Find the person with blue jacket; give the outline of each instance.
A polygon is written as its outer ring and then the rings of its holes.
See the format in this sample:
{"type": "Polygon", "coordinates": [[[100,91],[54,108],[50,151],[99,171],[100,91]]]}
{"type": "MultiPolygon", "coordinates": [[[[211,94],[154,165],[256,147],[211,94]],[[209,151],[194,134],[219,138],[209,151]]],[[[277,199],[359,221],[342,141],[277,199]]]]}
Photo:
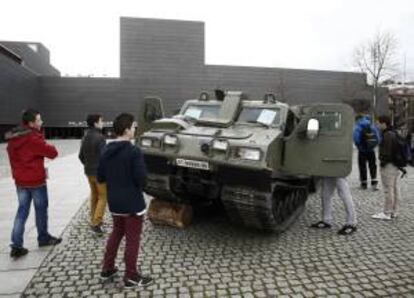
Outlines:
{"type": "Polygon", "coordinates": [[[97,173],[97,180],[101,183],[106,183],[108,206],[113,218],[113,228],[107,243],[103,263],[103,268],[100,276],[102,280],[106,280],[117,274],[118,270],[115,264],[115,259],[122,239],[125,235],[125,248],[124,257],[125,267],[124,282],[126,288],[146,286],[152,283],[151,277],[141,275],[137,269],[137,263],[140,240],[144,220],[143,219],[147,209],[143,194],[143,188],[145,184],[146,176],[146,170],[143,155],[140,149],[131,143],[135,136],[136,122],[131,114],[123,113],[116,117],[113,126],[117,139],[105,146],[99,161],[97,173]]]}
{"type": "Polygon", "coordinates": [[[367,189],[368,184],[367,173],[367,162],[368,164],[369,170],[371,178],[371,186],[373,190],[378,190],[377,169],[375,149],[381,141],[381,137],[380,133],[378,129],[374,123],[372,123],[371,118],[367,115],[357,115],[353,133],[353,140],[358,150],[358,162],[360,178],[360,184],[362,189],[367,189]]]}

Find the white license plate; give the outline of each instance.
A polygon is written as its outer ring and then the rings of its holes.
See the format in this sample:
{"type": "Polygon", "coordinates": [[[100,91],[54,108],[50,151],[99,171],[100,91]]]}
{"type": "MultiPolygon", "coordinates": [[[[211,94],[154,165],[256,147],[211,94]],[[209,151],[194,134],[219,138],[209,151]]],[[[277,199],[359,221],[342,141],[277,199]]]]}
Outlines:
{"type": "Polygon", "coordinates": [[[209,164],[208,162],[192,160],[182,159],[176,159],[176,162],[177,166],[192,168],[204,170],[208,170],[210,169],[209,164]]]}

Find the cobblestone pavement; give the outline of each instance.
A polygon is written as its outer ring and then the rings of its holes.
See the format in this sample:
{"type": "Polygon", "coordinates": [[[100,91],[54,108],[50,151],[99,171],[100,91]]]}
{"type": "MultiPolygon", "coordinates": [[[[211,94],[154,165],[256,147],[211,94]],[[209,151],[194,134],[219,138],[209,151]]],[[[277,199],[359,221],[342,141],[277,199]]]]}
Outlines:
{"type": "MultiPolygon", "coordinates": [[[[192,226],[184,230],[152,225],[146,221],[139,260],[142,273],[151,275],[155,280],[155,284],[145,289],[123,290],[120,276],[112,282],[102,284],[98,278],[105,242],[105,238],[95,238],[90,234],[87,224],[87,204],[82,208],[64,234],[64,242],[48,256],[26,289],[24,297],[46,296],[61,297],[133,297],[137,296],[146,297],[316,297],[414,297],[414,168],[409,169],[409,177],[404,179],[401,184],[403,197],[399,217],[389,223],[370,219],[371,214],[380,210],[383,203],[382,191],[359,190],[355,165],[354,170],[349,178],[358,214],[359,224],[357,233],[349,236],[340,236],[336,234],[344,219],[343,207],[339,199],[335,199],[334,210],[335,227],[330,230],[314,230],[307,227],[319,218],[321,204],[317,195],[312,195],[309,199],[304,214],[288,231],[280,235],[267,234],[232,226],[223,216],[200,217],[192,226]]],[[[118,264],[123,272],[122,250],[118,257],[118,264]]],[[[109,229],[110,220],[107,216],[105,229],[109,229]]]]}

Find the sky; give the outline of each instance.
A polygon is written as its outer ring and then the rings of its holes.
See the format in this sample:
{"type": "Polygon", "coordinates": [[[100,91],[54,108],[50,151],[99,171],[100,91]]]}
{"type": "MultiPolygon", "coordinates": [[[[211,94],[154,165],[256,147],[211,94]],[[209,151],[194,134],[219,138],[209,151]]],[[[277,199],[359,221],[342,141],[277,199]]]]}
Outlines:
{"type": "Polygon", "coordinates": [[[379,30],[392,32],[398,40],[398,52],[396,56],[402,78],[404,64],[406,71],[406,80],[414,81],[414,1],[410,0],[316,0],[254,1],[212,0],[208,1],[190,0],[157,0],[145,1],[119,0],[115,1],[99,0],[44,0],[30,1],[15,0],[2,2],[0,13],[0,40],[42,42],[50,51],[52,64],[65,76],[96,76],[119,77],[119,30],[120,16],[199,21],[205,22],[205,64],[231,65],[350,71],[356,70],[352,64],[352,53],[355,47],[371,38],[379,30]]]}

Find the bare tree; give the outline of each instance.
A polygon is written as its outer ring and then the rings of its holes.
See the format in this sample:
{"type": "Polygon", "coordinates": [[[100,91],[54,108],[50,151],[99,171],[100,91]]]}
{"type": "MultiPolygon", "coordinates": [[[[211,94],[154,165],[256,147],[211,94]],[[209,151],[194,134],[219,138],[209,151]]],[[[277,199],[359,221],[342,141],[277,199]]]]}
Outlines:
{"type": "Polygon", "coordinates": [[[397,46],[398,42],[395,36],[392,32],[387,32],[378,30],[372,39],[365,42],[355,48],[353,56],[353,64],[363,72],[367,73],[369,82],[373,85],[373,110],[376,111],[378,93],[378,89],[381,83],[385,80],[394,78],[397,74],[397,68],[398,64],[396,62],[397,46]]]}

